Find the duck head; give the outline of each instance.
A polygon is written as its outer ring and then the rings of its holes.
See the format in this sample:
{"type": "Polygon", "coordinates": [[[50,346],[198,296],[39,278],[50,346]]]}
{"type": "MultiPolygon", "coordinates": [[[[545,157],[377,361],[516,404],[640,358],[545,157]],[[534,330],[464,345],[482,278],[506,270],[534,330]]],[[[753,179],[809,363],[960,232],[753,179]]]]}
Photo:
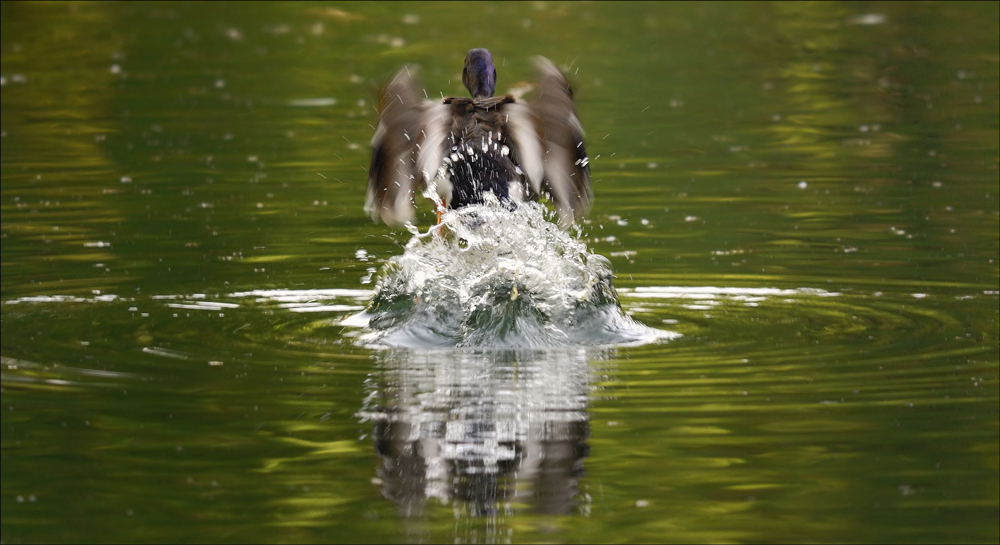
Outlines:
{"type": "Polygon", "coordinates": [[[493,96],[496,86],[496,72],[491,55],[487,49],[477,48],[469,51],[465,59],[465,66],[463,70],[463,82],[474,98],[487,98],[493,96]]]}

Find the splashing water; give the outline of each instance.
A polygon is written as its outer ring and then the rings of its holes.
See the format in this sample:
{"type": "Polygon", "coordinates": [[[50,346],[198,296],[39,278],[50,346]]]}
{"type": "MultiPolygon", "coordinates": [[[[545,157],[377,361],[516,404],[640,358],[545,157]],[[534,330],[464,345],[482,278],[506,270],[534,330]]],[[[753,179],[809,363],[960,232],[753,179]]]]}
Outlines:
{"type": "Polygon", "coordinates": [[[612,280],[613,274],[607,258],[589,252],[586,246],[546,219],[547,209],[535,203],[523,203],[511,209],[487,194],[486,203],[445,212],[442,225],[423,233],[411,229],[414,235],[402,255],[391,258],[382,270],[366,314],[372,331],[361,340],[381,345],[418,347],[451,346],[490,348],[542,348],[585,345],[640,344],[680,336],[641,325],[622,312],[612,280]]]}

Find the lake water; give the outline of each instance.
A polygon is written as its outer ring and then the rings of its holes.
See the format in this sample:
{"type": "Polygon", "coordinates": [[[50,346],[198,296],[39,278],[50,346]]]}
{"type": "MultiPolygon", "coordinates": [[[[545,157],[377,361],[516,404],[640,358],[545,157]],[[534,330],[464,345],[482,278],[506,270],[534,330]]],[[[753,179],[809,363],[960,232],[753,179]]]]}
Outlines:
{"type": "MultiPolygon", "coordinates": [[[[728,4],[316,4],[4,3],[0,14],[0,211],[2,363],[1,541],[663,542],[879,541],[996,543],[1000,536],[1000,9],[997,4],[822,3],[728,4]],[[607,345],[598,335],[486,337],[473,326],[463,346],[422,347],[422,332],[382,336],[364,312],[391,259],[425,265],[408,230],[372,223],[362,211],[376,90],[400,65],[416,63],[429,96],[462,95],[461,60],[471,47],[488,47],[496,60],[501,91],[532,78],[531,55],[546,55],[571,76],[592,162],[595,205],[569,243],[584,247],[573,259],[613,271],[602,296],[610,321],[638,334],[607,345]]],[[[416,299],[403,313],[414,327],[436,322],[416,299]]],[[[507,298],[515,312],[535,312],[538,293],[507,298]]],[[[425,205],[417,226],[425,231],[434,217],[425,205]]],[[[561,259],[532,259],[522,265],[563,265],[561,259]]]]}

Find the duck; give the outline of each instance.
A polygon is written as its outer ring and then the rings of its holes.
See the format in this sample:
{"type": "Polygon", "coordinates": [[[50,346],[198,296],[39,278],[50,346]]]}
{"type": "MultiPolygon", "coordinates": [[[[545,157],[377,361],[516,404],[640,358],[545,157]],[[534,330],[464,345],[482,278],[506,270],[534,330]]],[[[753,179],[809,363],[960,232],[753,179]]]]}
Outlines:
{"type": "Polygon", "coordinates": [[[568,225],[583,218],[592,200],[590,166],[584,143],[584,131],[574,105],[573,92],[564,74],[550,60],[540,56],[533,58],[537,73],[534,97],[529,103],[511,93],[496,97],[497,72],[490,52],[482,47],[467,51],[461,80],[472,97],[442,97],[441,101],[424,98],[417,93],[416,68],[408,65],[394,73],[379,95],[378,122],[371,144],[372,151],[364,209],[374,221],[394,225],[410,222],[414,216],[414,196],[419,192],[437,201],[438,224],[444,211],[483,203],[488,192],[511,209],[519,202],[547,196],[557,209],[560,224],[568,225]]]}

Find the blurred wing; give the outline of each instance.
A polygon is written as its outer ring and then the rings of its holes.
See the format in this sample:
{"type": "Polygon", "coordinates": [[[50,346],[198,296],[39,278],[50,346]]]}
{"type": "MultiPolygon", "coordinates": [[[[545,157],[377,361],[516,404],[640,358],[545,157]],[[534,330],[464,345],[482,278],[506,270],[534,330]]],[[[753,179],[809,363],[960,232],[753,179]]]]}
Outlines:
{"type": "MultiPolygon", "coordinates": [[[[429,122],[435,125],[444,122],[439,110],[444,106],[418,97],[412,74],[413,68],[407,67],[396,74],[382,92],[379,102],[379,120],[372,142],[372,158],[369,173],[365,211],[376,221],[380,219],[388,225],[403,223],[413,218],[413,193],[424,186],[425,178],[421,170],[430,169],[429,176],[435,176],[440,162],[440,152],[430,157],[420,153],[420,143],[426,139],[425,132],[429,122]]],[[[437,144],[436,149],[444,142],[437,144]]]]}
{"type": "Polygon", "coordinates": [[[539,136],[537,119],[526,104],[516,102],[504,105],[503,112],[509,133],[509,140],[512,150],[512,157],[515,163],[521,168],[533,195],[540,194],[544,175],[543,158],[544,148],[539,136]]]}
{"type": "Polygon", "coordinates": [[[531,102],[531,110],[538,121],[545,150],[543,163],[545,188],[549,192],[559,211],[561,220],[566,223],[581,218],[588,210],[593,196],[590,185],[590,175],[589,162],[583,142],[584,132],[573,103],[572,91],[564,75],[552,62],[543,57],[536,57],[536,63],[539,73],[536,98],[531,102]]]}
{"type": "Polygon", "coordinates": [[[424,101],[425,107],[421,116],[421,122],[422,128],[418,146],[418,159],[417,166],[424,183],[429,183],[438,177],[443,158],[448,150],[450,130],[449,116],[451,111],[447,104],[424,101]]]}

